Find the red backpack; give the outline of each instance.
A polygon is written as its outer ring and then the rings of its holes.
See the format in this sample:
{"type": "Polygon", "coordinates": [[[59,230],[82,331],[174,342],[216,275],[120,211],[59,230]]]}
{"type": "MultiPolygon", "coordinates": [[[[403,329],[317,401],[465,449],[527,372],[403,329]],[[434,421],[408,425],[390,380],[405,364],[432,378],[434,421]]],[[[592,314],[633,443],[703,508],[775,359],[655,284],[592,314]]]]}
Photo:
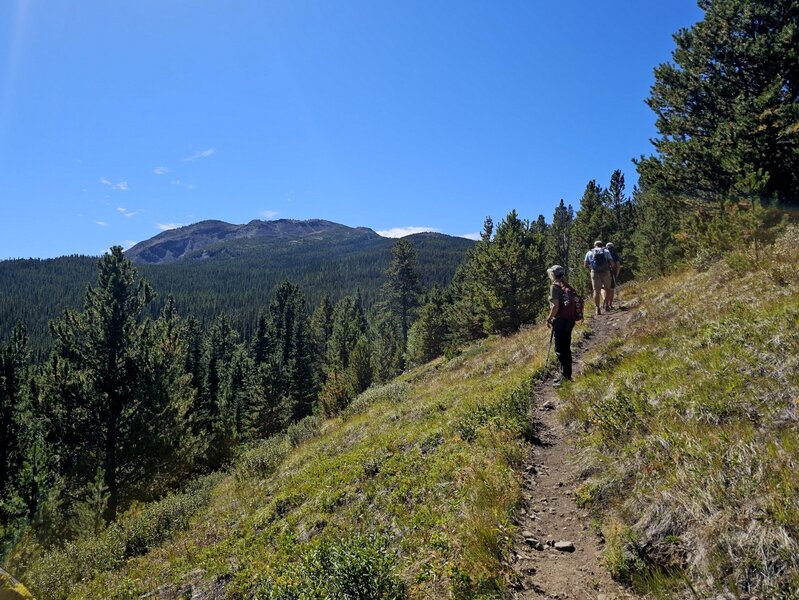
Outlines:
{"type": "Polygon", "coordinates": [[[582,297],[578,295],[574,289],[562,282],[560,285],[563,293],[563,300],[561,308],[557,316],[566,320],[575,321],[579,321],[583,319],[583,301],[582,297]]]}

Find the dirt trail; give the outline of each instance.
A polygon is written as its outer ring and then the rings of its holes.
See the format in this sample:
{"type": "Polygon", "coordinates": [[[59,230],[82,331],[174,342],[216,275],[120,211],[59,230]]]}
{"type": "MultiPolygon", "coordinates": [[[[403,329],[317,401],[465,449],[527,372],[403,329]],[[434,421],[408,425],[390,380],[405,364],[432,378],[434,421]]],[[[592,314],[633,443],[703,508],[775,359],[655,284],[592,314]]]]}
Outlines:
{"type": "MultiPolygon", "coordinates": [[[[611,579],[601,561],[602,543],[591,525],[591,518],[587,511],[578,507],[574,498],[574,491],[580,484],[573,445],[567,432],[559,421],[560,401],[550,379],[537,387],[538,413],[541,444],[535,447],[525,470],[523,495],[524,502],[519,519],[519,532],[514,549],[513,568],[520,576],[519,588],[511,595],[515,599],[617,600],[640,597],[611,579]],[[571,542],[573,548],[555,549],[556,542],[571,542]]],[[[573,342],[574,368],[576,377],[584,370],[584,357],[594,347],[624,333],[638,311],[628,305],[622,305],[622,309],[589,319],[590,335],[578,343],[573,342]]]]}

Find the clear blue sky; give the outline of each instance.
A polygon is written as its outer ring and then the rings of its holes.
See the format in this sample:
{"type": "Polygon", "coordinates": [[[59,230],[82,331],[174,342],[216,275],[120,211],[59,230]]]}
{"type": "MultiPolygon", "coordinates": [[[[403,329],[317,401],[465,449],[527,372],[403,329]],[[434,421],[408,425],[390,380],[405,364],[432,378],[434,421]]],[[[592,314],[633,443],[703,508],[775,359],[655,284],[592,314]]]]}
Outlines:
{"type": "Polygon", "coordinates": [[[631,158],[650,152],[655,118],[644,102],[653,79],[652,68],[670,58],[675,30],[700,20],[701,12],[692,0],[543,2],[536,0],[358,0],[2,0],[0,10],[0,257],[49,257],[73,253],[100,254],[116,243],[127,247],[172,226],[213,218],[241,224],[257,218],[320,218],[381,231],[415,226],[455,235],[475,234],[488,214],[498,221],[515,207],[524,218],[548,217],[561,197],[576,206],[590,178],[606,186],[613,169],[623,169],[630,192],[636,178],[631,158]]]}

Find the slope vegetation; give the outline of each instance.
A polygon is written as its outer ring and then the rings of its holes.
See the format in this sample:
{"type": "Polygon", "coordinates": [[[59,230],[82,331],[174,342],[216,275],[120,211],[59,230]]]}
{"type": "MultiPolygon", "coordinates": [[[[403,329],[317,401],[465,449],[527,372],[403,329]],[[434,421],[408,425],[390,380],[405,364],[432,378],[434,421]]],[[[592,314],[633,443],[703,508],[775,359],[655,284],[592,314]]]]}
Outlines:
{"type": "MultiPolygon", "coordinates": [[[[23,545],[8,565],[40,598],[126,598],[130,597],[259,598],[498,598],[521,586],[513,548],[522,509],[532,512],[523,490],[542,455],[535,447],[541,388],[534,384],[545,360],[549,332],[537,326],[507,338],[491,338],[467,348],[460,356],[431,362],[384,386],[366,391],[336,419],[325,421],[312,417],[242,453],[228,472],[195,482],[188,491],[130,511],[116,525],[43,556],[23,545]]],[[[582,527],[593,527],[603,542],[603,561],[613,576],[652,598],[726,597],[795,598],[799,595],[798,409],[799,389],[799,275],[795,269],[794,250],[799,244],[799,230],[793,229],[756,264],[735,253],[705,271],[686,270],[674,276],[622,288],[625,330],[611,336],[613,315],[590,319],[577,334],[591,336],[577,380],[561,389],[558,408],[575,450],[563,453],[563,465],[545,465],[550,472],[579,462],[581,482],[573,493],[582,527]]],[[[539,597],[533,588],[524,597],[539,597]]]]}
{"type": "Polygon", "coordinates": [[[313,417],[247,451],[221,480],[198,484],[191,501],[180,496],[134,510],[102,535],[92,535],[34,561],[20,576],[41,598],[123,598],[153,592],[161,598],[194,597],[340,597],[359,588],[364,597],[469,597],[497,595],[513,575],[505,559],[512,545],[512,520],[521,496],[518,473],[531,451],[534,396],[531,376],[543,366],[548,338],[540,327],[509,339],[494,339],[479,343],[457,358],[432,362],[383,387],[366,391],[339,418],[321,423],[313,417]],[[183,520],[188,511],[195,511],[187,528],[179,531],[168,523],[172,514],[183,520]]]}
{"type": "Polygon", "coordinates": [[[799,345],[799,274],[795,268],[799,231],[795,226],[757,262],[735,253],[703,272],[688,271],[622,291],[638,307],[639,317],[630,332],[592,354],[589,371],[564,393],[569,405],[567,420],[578,434],[587,480],[578,493],[582,503],[593,507],[602,518],[607,563],[614,575],[658,596],[799,598],[799,345]]]}

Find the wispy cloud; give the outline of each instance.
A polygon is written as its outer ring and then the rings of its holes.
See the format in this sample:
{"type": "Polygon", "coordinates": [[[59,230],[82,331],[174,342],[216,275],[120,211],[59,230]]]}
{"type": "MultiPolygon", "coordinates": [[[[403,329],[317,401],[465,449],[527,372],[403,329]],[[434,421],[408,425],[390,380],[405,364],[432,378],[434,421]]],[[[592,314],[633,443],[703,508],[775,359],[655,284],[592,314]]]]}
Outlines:
{"type": "Polygon", "coordinates": [[[165,224],[161,223],[157,223],[157,228],[161,231],[166,231],[179,228],[186,225],[183,223],[167,223],[165,224]]]}
{"type": "Polygon", "coordinates": [[[95,221],[95,224],[102,227],[106,227],[108,225],[106,222],[102,221],[95,221]]]}
{"type": "Polygon", "coordinates": [[[127,250],[136,244],[136,242],[132,240],[123,240],[122,244],[121,244],[124,250],[127,250]]]}
{"type": "Polygon", "coordinates": [[[175,179],[170,182],[172,186],[173,185],[177,186],[184,187],[189,190],[193,190],[197,189],[195,184],[185,183],[179,179],[175,179]]]}
{"type": "Polygon", "coordinates": [[[476,241],[481,239],[481,235],[480,232],[471,232],[473,233],[468,233],[460,235],[459,237],[460,237],[476,241]]]}
{"type": "Polygon", "coordinates": [[[169,168],[164,166],[159,166],[154,168],[154,173],[158,175],[161,175],[166,174],[169,172],[169,168]]]}
{"type": "Polygon", "coordinates": [[[268,210],[263,210],[258,213],[261,217],[268,220],[273,218],[280,214],[278,211],[268,210]]]}
{"type": "Polygon", "coordinates": [[[440,233],[439,229],[427,227],[408,226],[410,227],[397,227],[385,230],[379,230],[375,233],[383,237],[394,238],[399,238],[418,233],[427,232],[433,232],[440,233]]]}
{"type": "Polygon", "coordinates": [[[112,189],[123,191],[129,191],[129,186],[127,181],[121,181],[116,184],[104,177],[103,176],[100,180],[101,183],[108,186],[112,189]]]}
{"type": "Polygon", "coordinates": [[[133,211],[129,211],[125,208],[121,207],[117,207],[117,211],[126,217],[129,218],[133,217],[140,213],[145,212],[141,209],[140,209],[133,211]]]}
{"type": "Polygon", "coordinates": [[[205,158],[209,157],[214,154],[216,150],[212,148],[196,152],[187,157],[183,159],[185,163],[197,160],[201,158],[205,158]]]}

